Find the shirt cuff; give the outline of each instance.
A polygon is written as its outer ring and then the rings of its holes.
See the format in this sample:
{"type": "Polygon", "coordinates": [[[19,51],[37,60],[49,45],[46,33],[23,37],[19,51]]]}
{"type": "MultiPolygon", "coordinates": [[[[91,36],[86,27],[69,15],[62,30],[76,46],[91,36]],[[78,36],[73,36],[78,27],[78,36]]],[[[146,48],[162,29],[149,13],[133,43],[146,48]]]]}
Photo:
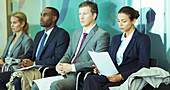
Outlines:
{"type": "Polygon", "coordinates": [[[72,72],[76,72],[75,64],[72,64],[72,72]]]}
{"type": "Polygon", "coordinates": [[[33,65],[36,66],[36,63],[35,60],[33,65]]]}

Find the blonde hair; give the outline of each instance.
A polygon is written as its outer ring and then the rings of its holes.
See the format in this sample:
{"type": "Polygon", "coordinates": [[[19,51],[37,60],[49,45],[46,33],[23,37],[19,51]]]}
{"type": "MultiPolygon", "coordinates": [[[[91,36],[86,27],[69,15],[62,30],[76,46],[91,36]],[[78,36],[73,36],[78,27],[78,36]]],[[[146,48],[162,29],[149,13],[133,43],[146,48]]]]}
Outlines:
{"type": "Polygon", "coordinates": [[[29,32],[29,24],[27,22],[27,18],[25,14],[21,12],[16,12],[11,15],[17,18],[18,18],[20,23],[25,22],[25,24],[23,28],[23,32],[24,30],[28,36],[29,32]]]}

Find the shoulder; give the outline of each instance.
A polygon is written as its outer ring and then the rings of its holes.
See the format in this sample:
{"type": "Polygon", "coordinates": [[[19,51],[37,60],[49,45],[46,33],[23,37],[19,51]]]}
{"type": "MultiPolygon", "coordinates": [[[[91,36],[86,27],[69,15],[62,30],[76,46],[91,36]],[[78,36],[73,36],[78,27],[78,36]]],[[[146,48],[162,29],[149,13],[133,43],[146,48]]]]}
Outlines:
{"type": "Polygon", "coordinates": [[[116,40],[119,39],[120,40],[122,36],[122,34],[119,34],[114,36],[113,35],[112,40],[116,40]]]}
{"type": "Polygon", "coordinates": [[[71,35],[71,36],[79,34],[81,34],[83,30],[82,28],[80,29],[74,30],[71,35]]]}
{"type": "Polygon", "coordinates": [[[30,36],[29,37],[26,33],[23,37],[25,39],[31,39],[30,36]]]}
{"type": "Polygon", "coordinates": [[[23,38],[23,42],[24,44],[28,43],[32,43],[33,42],[32,38],[30,38],[26,33],[23,38]]]}
{"type": "Polygon", "coordinates": [[[55,27],[53,31],[50,33],[55,33],[55,36],[61,36],[62,37],[69,36],[69,33],[64,29],[59,27],[55,27]]]}
{"type": "Polygon", "coordinates": [[[58,31],[59,32],[68,34],[68,33],[65,29],[58,27],[57,26],[56,31],[58,31]]]}
{"type": "Polygon", "coordinates": [[[99,27],[98,27],[96,31],[94,29],[94,33],[97,33],[94,35],[105,37],[109,37],[110,40],[110,34],[106,31],[99,27]]]}
{"type": "Polygon", "coordinates": [[[135,38],[138,40],[150,40],[148,35],[141,33],[138,31],[135,32],[137,33],[135,38]]]}

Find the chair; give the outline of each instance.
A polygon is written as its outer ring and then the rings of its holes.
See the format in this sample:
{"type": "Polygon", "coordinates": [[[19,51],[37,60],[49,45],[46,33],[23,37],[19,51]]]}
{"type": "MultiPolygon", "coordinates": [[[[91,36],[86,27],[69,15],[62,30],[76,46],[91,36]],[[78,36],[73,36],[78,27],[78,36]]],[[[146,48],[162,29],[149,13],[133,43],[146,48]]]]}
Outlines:
{"type": "Polygon", "coordinates": [[[156,59],[150,58],[150,67],[156,67],[158,62],[158,60],[156,59]]]}
{"type": "Polygon", "coordinates": [[[2,68],[1,72],[5,72],[12,71],[16,68],[15,67],[13,68],[12,69],[13,65],[18,65],[18,62],[19,64],[21,60],[19,59],[14,58],[10,57],[6,57],[8,58],[5,58],[5,63],[2,67],[2,68]]]}
{"type": "MultiPolygon", "coordinates": [[[[76,76],[76,90],[80,90],[82,88],[83,84],[83,82],[87,76],[93,74],[93,67],[85,67],[87,68],[83,68],[77,71],[76,76]]],[[[150,61],[149,66],[152,67],[156,67],[157,65],[157,59],[150,58],[150,61]]],[[[147,89],[146,89],[144,90],[149,90],[147,89]]],[[[146,88],[147,88],[147,87],[146,86],[146,88]]],[[[149,88],[150,88],[150,87],[149,86],[149,88]]]]}

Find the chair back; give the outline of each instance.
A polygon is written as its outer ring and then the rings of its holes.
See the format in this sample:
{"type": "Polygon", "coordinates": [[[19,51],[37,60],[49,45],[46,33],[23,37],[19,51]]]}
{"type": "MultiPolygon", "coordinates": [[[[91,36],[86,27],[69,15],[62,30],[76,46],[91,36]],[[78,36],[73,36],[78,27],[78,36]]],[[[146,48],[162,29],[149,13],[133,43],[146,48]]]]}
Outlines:
{"type": "Polygon", "coordinates": [[[150,67],[156,67],[158,62],[157,59],[155,59],[151,58],[150,61],[150,67]]]}

